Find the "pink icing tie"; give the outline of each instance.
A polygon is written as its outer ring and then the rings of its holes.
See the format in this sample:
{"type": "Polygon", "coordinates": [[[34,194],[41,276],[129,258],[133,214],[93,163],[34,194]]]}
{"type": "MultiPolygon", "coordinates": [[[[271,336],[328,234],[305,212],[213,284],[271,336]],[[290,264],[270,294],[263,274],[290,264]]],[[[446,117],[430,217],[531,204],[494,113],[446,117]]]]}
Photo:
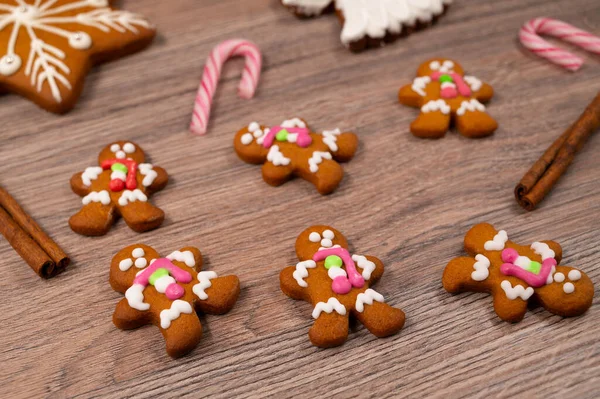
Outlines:
{"type": "MultiPolygon", "coordinates": [[[[192,281],[192,277],[191,274],[174,265],[169,259],[161,258],[156,260],[148,267],[139,274],[134,280],[133,284],[139,284],[145,287],[149,284],[150,276],[159,269],[166,269],[169,273],[177,282],[188,283],[192,281]]],[[[184,294],[184,289],[176,283],[172,283],[165,289],[165,294],[169,300],[175,300],[181,298],[184,294]]]]}
{"type": "Polygon", "coordinates": [[[321,249],[312,257],[315,262],[321,261],[325,259],[329,256],[337,256],[341,258],[348,274],[348,278],[341,276],[336,277],[333,281],[332,286],[333,291],[338,294],[346,294],[351,290],[352,286],[358,288],[362,287],[364,285],[365,281],[361,274],[356,270],[356,266],[349,253],[346,249],[339,247],[334,248],[321,249]]]}
{"type": "Polygon", "coordinates": [[[535,288],[541,287],[546,284],[548,276],[552,270],[557,264],[556,260],[553,258],[544,259],[539,273],[537,274],[524,269],[514,263],[520,255],[514,248],[507,248],[502,251],[501,257],[504,263],[501,266],[500,270],[502,274],[516,277],[524,281],[529,285],[535,288]]]}
{"type": "Polygon", "coordinates": [[[281,126],[273,126],[269,131],[264,137],[263,144],[264,148],[270,148],[277,134],[278,133],[283,130],[287,130],[288,132],[293,134],[297,134],[296,144],[301,147],[305,148],[309,146],[312,142],[312,138],[310,137],[310,133],[309,129],[305,128],[285,128],[281,126]]]}
{"type": "Polygon", "coordinates": [[[464,81],[463,77],[455,72],[444,73],[437,71],[431,74],[431,78],[435,81],[439,80],[442,75],[449,75],[453,80],[456,85],[456,88],[452,87],[447,87],[441,90],[441,98],[454,98],[458,96],[458,92],[463,97],[471,97],[471,90],[468,84],[464,81]]]}

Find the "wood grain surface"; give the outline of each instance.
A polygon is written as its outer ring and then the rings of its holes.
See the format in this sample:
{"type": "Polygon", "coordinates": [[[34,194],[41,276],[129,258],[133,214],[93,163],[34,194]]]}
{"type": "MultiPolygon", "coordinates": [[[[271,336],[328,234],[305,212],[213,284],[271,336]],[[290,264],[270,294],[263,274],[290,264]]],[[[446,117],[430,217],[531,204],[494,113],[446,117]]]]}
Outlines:
{"type": "Polygon", "coordinates": [[[0,182],[74,259],[65,273],[46,282],[35,275],[5,241],[0,238],[0,299],[2,304],[0,397],[126,397],[529,397],[592,398],[600,394],[600,307],[597,300],[583,317],[564,319],[537,308],[529,311],[522,323],[508,325],[494,314],[490,297],[483,294],[450,295],[441,288],[441,274],[448,260],[463,253],[461,240],[471,225],[485,220],[506,231],[519,243],[551,238],[564,246],[564,264],[578,267],[600,284],[599,240],[600,224],[600,137],[593,137],[538,211],[527,213],[518,207],[511,190],[532,163],[578,116],[596,94],[600,84],[600,58],[575,49],[587,62],[578,73],[569,73],[519,48],[516,32],[527,19],[538,16],[556,17],[600,35],[600,3],[596,0],[457,0],[437,25],[384,48],[353,55],[340,45],[338,20],[333,16],[298,21],[275,0],[149,0],[119,2],[122,7],[144,14],[159,26],[159,38],[146,52],[93,69],[76,110],[64,116],[51,115],[15,95],[0,97],[0,182]],[[110,317],[121,296],[108,285],[109,261],[120,248],[138,242],[148,243],[164,254],[187,245],[197,245],[206,256],[207,270],[238,275],[243,287],[237,306],[226,316],[202,316],[205,336],[192,354],[174,361],[165,354],[163,338],[155,326],[124,332],[115,328],[110,317]],[[376,287],[392,305],[401,307],[407,314],[407,326],[396,336],[379,340],[356,324],[345,346],[325,351],[311,346],[307,334],[312,322],[310,305],[287,298],[279,289],[278,272],[295,261],[294,240],[304,228],[320,223],[333,225],[346,235],[355,251],[380,257],[387,271],[376,287]],[[69,188],[70,175],[94,164],[102,146],[118,139],[133,139],[145,149],[153,163],[166,168],[173,180],[154,200],[168,215],[162,228],[145,234],[133,233],[121,220],[108,235],[94,239],[73,234],[66,223],[82,202],[69,188]],[[345,165],[346,177],[335,194],[323,197],[306,181],[295,180],[275,189],[263,183],[259,167],[240,162],[232,148],[233,133],[251,121],[273,124],[294,116],[304,117],[316,130],[338,127],[358,133],[361,145],[354,160],[345,165]],[[407,128],[418,112],[397,104],[397,89],[411,80],[420,62],[435,55],[457,58],[470,73],[493,85],[497,93],[487,110],[501,123],[493,138],[468,140],[453,132],[437,142],[414,138],[407,128]],[[235,96],[243,60],[228,63],[217,96],[207,137],[192,137],[187,131],[194,97],[206,56],[217,42],[236,37],[250,38],[261,46],[266,61],[257,98],[247,102],[235,96]]]}

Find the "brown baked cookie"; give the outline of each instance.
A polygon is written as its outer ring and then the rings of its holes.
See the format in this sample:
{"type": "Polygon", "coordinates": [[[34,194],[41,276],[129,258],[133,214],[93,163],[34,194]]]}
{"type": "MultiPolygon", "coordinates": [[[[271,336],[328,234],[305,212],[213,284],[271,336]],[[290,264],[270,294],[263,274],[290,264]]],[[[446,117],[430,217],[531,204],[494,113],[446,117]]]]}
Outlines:
{"type": "Polygon", "coordinates": [[[339,18],[343,25],[341,40],[344,45],[353,51],[360,51],[367,48],[379,47],[391,42],[416,30],[429,26],[445,13],[452,0],[431,0],[425,1],[403,0],[281,0],[282,4],[292,11],[295,15],[302,18],[318,16],[331,11],[335,9],[339,18]]]}
{"type": "Polygon", "coordinates": [[[535,242],[530,246],[522,246],[508,240],[506,231],[497,232],[491,224],[483,223],[471,228],[464,240],[465,249],[470,256],[455,258],[447,265],[443,275],[443,286],[448,292],[455,293],[468,291],[481,292],[488,292],[492,294],[495,312],[503,321],[516,322],[522,320],[526,312],[528,301],[541,305],[550,312],[565,317],[577,316],[582,314],[591,306],[594,293],[593,284],[586,274],[572,267],[558,265],[562,257],[562,250],[559,244],[552,241],[535,242]]]}
{"type": "Polygon", "coordinates": [[[13,92],[29,99],[50,112],[63,113],[73,108],[82,90],[85,76],[93,64],[111,60],[139,51],[151,43],[155,34],[154,28],[143,17],[129,12],[116,10],[111,6],[112,0],[0,0],[0,90],[13,92]]]}
{"type": "Polygon", "coordinates": [[[346,162],[352,159],[358,146],[358,139],[354,133],[343,133],[338,129],[325,131],[321,134],[311,132],[305,121],[295,118],[283,122],[279,125],[268,128],[253,122],[238,132],[234,139],[234,148],[239,157],[247,163],[262,164],[262,174],[265,181],[270,185],[277,186],[284,184],[294,176],[299,176],[315,185],[319,193],[328,194],[334,191],[342,180],[344,172],[339,162],[346,162]]]}
{"type": "Polygon", "coordinates": [[[301,233],[296,242],[296,252],[300,261],[297,265],[285,268],[280,275],[280,285],[283,292],[291,298],[308,302],[314,307],[312,314],[315,321],[309,332],[309,338],[314,345],[324,348],[338,346],[344,343],[348,337],[349,315],[355,316],[376,337],[386,337],[396,333],[404,326],[405,316],[403,311],[384,303],[384,297],[370,287],[380,279],[384,271],[384,266],[380,260],[371,256],[351,255],[348,250],[348,243],[340,232],[329,226],[312,226],[301,233]]]}
{"type": "Polygon", "coordinates": [[[136,232],[143,232],[159,227],[164,219],[164,212],[150,203],[147,198],[154,193],[163,189],[168,181],[168,175],[164,169],[145,162],[145,155],[143,150],[135,143],[128,141],[117,141],[105,147],[99,155],[98,160],[99,166],[86,168],[84,172],[75,173],[70,181],[72,190],[82,198],[83,208],[69,219],[69,223],[72,230],[80,234],[90,236],[97,236],[106,234],[119,216],[123,217],[128,226],[136,232]]]}
{"type": "Polygon", "coordinates": [[[463,135],[470,138],[477,138],[491,135],[498,127],[497,122],[486,113],[486,108],[483,104],[491,100],[494,93],[491,86],[472,76],[465,75],[462,66],[455,61],[449,59],[438,58],[425,61],[418,69],[417,75],[412,84],[402,87],[399,92],[399,102],[404,105],[421,109],[419,116],[410,124],[410,129],[414,136],[425,138],[440,138],[444,136],[452,124],[456,125],[457,130],[463,135]]]}
{"type": "Polygon", "coordinates": [[[110,284],[114,290],[126,295],[118,304],[113,315],[113,321],[116,327],[125,330],[135,329],[148,324],[153,324],[159,327],[166,342],[167,353],[173,357],[180,357],[194,349],[202,337],[202,327],[196,311],[211,314],[223,314],[229,311],[236,303],[240,290],[239,279],[235,276],[218,277],[214,271],[202,271],[202,259],[200,251],[194,247],[186,247],[172,253],[165,258],[160,258],[159,254],[151,247],[143,244],[136,244],[124,248],[113,257],[110,270],[110,284]]]}

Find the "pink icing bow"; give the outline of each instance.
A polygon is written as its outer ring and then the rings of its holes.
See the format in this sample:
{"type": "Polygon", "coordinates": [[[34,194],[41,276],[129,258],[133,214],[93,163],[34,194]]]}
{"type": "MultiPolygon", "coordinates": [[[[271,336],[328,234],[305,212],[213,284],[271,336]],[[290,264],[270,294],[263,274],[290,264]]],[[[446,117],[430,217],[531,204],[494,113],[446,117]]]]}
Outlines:
{"type": "Polygon", "coordinates": [[[279,125],[271,128],[268,133],[264,136],[263,145],[266,148],[270,148],[276,136],[280,131],[285,130],[292,134],[297,134],[296,144],[304,148],[308,147],[312,142],[309,129],[305,128],[285,128],[279,125]]]}
{"type": "MultiPolygon", "coordinates": [[[[192,281],[192,277],[191,274],[174,265],[169,259],[161,258],[156,260],[148,267],[144,270],[135,278],[133,283],[142,285],[145,287],[149,284],[149,280],[152,274],[159,269],[166,269],[169,273],[177,282],[188,283],[192,281]]],[[[181,298],[184,294],[184,289],[176,283],[172,283],[167,286],[165,293],[168,299],[173,300],[181,298]]]]}
{"type": "Polygon", "coordinates": [[[546,284],[548,276],[557,264],[556,260],[553,258],[544,259],[539,273],[537,274],[530,271],[526,270],[519,266],[514,264],[519,256],[518,252],[512,248],[507,248],[502,251],[501,257],[504,263],[501,266],[500,270],[504,275],[516,277],[524,281],[529,285],[535,288],[541,287],[546,284]]]}
{"type": "Polygon", "coordinates": [[[435,81],[439,80],[442,75],[448,75],[452,78],[455,83],[456,87],[450,86],[442,88],[441,93],[441,98],[456,98],[459,92],[463,97],[471,97],[471,90],[468,84],[464,80],[462,76],[455,72],[444,73],[437,71],[431,74],[431,79],[435,81]]]}
{"type": "Polygon", "coordinates": [[[344,264],[348,277],[338,276],[332,281],[332,288],[335,293],[340,294],[346,294],[351,290],[352,286],[358,288],[362,287],[364,285],[365,281],[361,274],[356,270],[356,266],[349,253],[346,249],[339,247],[334,248],[321,249],[312,257],[315,262],[321,261],[332,255],[340,257],[344,264]]]}

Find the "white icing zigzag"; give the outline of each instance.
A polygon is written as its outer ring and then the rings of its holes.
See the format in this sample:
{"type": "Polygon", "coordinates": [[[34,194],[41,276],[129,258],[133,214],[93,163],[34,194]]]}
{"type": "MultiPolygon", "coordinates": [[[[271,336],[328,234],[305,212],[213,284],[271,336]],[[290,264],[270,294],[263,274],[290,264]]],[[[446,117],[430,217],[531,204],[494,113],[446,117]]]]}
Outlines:
{"type": "Polygon", "coordinates": [[[166,257],[167,259],[176,261],[183,262],[189,267],[193,267],[196,265],[194,255],[191,251],[184,251],[182,252],[178,251],[174,251],[166,257]]]}
{"type": "Polygon", "coordinates": [[[490,251],[500,251],[504,249],[505,244],[508,240],[508,238],[507,234],[505,230],[501,230],[494,236],[493,240],[485,242],[484,247],[485,250],[490,251]]]}
{"type": "Polygon", "coordinates": [[[138,201],[142,202],[146,202],[148,199],[146,195],[139,189],[136,189],[132,191],[128,190],[124,190],[119,198],[118,202],[120,206],[125,206],[130,203],[138,201]]]}
{"type": "Polygon", "coordinates": [[[374,271],[376,267],[375,263],[368,260],[365,256],[355,254],[353,255],[352,256],[352,260],[357,263],[358,267],[362,268],[362,276],[365,280],[369,280],[373,271],[374,271]]]}
{"type": "Polygon", "coordinates": [[[318,151],[314,151],[311,157],[308,161],[309,165],[309,168],[312,173],[316,173],[319,169],[318,165],[322,163],[324,159],[331,160],[332,160],[332,156],[331,153],[327,152],[318,151]]]}
{"type": "Polygon", "coordinates": [[[531,287],[527,287],[526,289],[521,285],[516,285],[514,288],[508,280],[503,280],[501,283],[501,287],[505,292],[508,299],[513,300],[517,298],[521,298],[522,300],[527,301],[533,294],[535,290],[531,287]]]}
{"type": "Polygon", "coordinates": [[[57,0],[37,0],[32,4],[19,0],[14,5],[0,4],[0,11],[5,11],[0,17],[0,30],[12,24],[12,29],[6,52],[0,59],[0,75],[10,76],[18,72],[23,64],[23,59],[15,52],[21,36],[28,36],[30,50],[28,55],[24,72],[38,92],[42,91],[44,84],[48,85],[54,100],[58,103],[62,102],[60,85],[71,91],[71,85],[66,77],[71,72],[65,62],[66,56],[64,51],[45,42],[37,33],[43,32],[43,38],[52,35],[65,39],[71,48],[84,51],[90,49],[93,44],[90,35],[85,32],[67,30],[70,25],[82,25],[97,29],[108,34],[112,29],[121,33],[129,31],[138,34],[136,26],[149,28],[149,23],[135,14],[124,11],[117,11],[110,9],[108,0],[82,0],[56,5],[57,0]],[[87,12],[81,11],[90,7],[97,8],[87,12]],[[74,15],[66,14],[80,11],[74,15]]]}
{"type": "Polygon", "coordinates": [[[147,187],[152,185],[152,184],[157,177],[158,176],[157,172],[153,170],[153,165],[148,163],[143,163],[138,165],[138,167],[141,174],[145,176],[142,182],[143,186],[147,187]]]}
{"type": "Polygon", "coordinates": [[[364,310],[364,304],[372,305],[374,300],[375,301],[382,303],[384,302],[384,296],[374,290],[369,288],[365,292],[358,295],[355,304],[355,308],[358,312],[362,313],[364,310]]]}
{"type": "Polygon", "coordinates": [[[81,176],[82,181],[85,186],[91,186],[93,180],[96,180],[103,170],[101,167],[87,167],[81,176]]]}
{"type": "Polygon", "coordinates": [[[312,316],[314,319],[318,319],[318,318],[322,312],[328,313],[336,312],[340,315],[346,315],[346,308],[335,297],[331,297],[327,302],[318,302],[313,311],[312,316]]]}
{"type": "Polygon", "coordinates": [[[206,271],[198,273],[197,278],[199,282],[193,286],[192,291],[197,295],[199,299],[204,300],[208,299],[208,294],[204,291],[213,285],[210,280],[218,277],[214,271],[206,271]]]}
{"type": "Polygon", "coordinates": [[[476,262],[472,267],[476,270],[471,273],[471,278],[476,281],[483,281],[487,279],[489,275],[490,260],[482,254],[478,254],[475,256],[476,262]]]}
{"type": "Polygon", "coordinates": [[[280,150],[278,145],[273,145],[270,149],[270,150],[267,156],[267,160],[271,162],[276,166],[280,166],[283,165],[285,166],[290,164],[291,160],[290,158],[285,157],[281,151],[280,150]]]}
{"type": "Polygon", "coordinates": [[[301,262],[297,263],[296,268],[297,269],[293,272],[293,276],[297,282],[299,286],[306,288],[308,285],[304,278],[308,277],[308,273],[307,268],[315,268],[317,263],[312,260],[308,260],[301,262]]]}
{"type": "Polygon", "coordinates": [[[161,326],[164,330],[165,329],[169,328],[172,322],[178,318],[182,314],[191,314],[193,310],[191,306],[188,302],[181,300],[176,300],[171,304],[171,308],[163,310],[160,314],[161,326]]]}
{"type": "Polygon", "coordinates": [[[99,202],[103,204],[104,205],[109,205],[111,201],[109,194],[107,190],[103,190],[99,192],[92,192],[85,196],[82,200],[83,205],[87,205],[92,202],[99,202]]]}

